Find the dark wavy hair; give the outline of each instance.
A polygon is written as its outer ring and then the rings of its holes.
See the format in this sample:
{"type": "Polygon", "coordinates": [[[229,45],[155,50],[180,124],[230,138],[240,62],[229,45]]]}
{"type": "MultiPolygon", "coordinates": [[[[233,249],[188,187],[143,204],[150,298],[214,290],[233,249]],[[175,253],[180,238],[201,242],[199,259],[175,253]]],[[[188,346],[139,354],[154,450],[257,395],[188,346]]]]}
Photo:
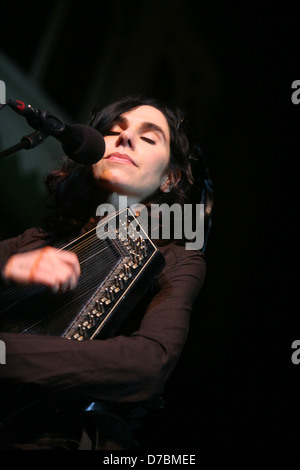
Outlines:
{"type": "MultiPolygon", "coordinates": [[[[50,200],[47,209],[46,215],[42,221],[42,228],[53,236],[58,238],[77,235],[82,227],[95,215],[97,206],[105,201],[106,195],[99,193],[99,187],[93,177],[92,165],[81,165],[65,157],[61,168],[50,173],[45,181],[50,200]]],[[[134,97],[130,96],[113,103],[100,110],[96,109],[92,111],[87,124],[96,129],[104,136],[110,129],[113,122],[117,120],[119,116],[131,110],[143,105],[153,106],[162,112],[166,118],[170,129],[170,158],[168,173],[171,183],[171,190],[168,194],[158,190],[145,200],[141,202],[145,205],[165,203],[171,205],[175,203],[183,204],[189,202],[189,195],[191,188],[191,182],[188,176],[187,161],[191,151],[189,139],[182,123],[185,115],[179,110],[174,110],[155,99],[146,97],[134,97]]]]}

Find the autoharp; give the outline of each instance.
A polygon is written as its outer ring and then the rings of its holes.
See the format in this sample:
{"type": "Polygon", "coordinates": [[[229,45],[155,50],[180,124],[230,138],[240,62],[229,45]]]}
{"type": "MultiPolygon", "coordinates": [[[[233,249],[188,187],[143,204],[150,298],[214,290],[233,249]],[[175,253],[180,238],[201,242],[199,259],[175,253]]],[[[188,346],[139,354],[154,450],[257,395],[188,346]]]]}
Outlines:
{"type": "Polygon", "coordinates": [[[2,290],[0,298],[0,331],[24,334],[35,334],[47,336],[58,336],[78,341],[112,337],[119,332],[137,303],[150,286],[153,278],[160,272],[164,265],[164,258],[153,241],[149,237],[130,209],[126,209],[117,214],[107,217],[94,228],[61,248],[75,252],[78,257],[81,269],[81,275],[75,290],[54,294],[46,287],[38,285],[11,285],[2,290]],[[104,229],[105,237],[99,238],[99,227],[104,229]]]}

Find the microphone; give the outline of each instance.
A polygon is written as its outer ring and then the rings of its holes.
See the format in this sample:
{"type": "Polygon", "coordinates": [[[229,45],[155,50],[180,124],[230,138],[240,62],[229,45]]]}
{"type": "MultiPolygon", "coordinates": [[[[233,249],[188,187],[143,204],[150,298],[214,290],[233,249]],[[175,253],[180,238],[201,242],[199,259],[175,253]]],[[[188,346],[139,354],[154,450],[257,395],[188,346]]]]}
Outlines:
{"type": "Polygon", "coordinates": [[[25,117],[29,125],[35,129],[40,130],[53,137],[62,143],[63,150],[68,157],[78,163],[89,165],[96,163],[102,158],[105,152],[105,142],[103,137],[99,131],[87,125],[77,124],[71,126],[64,124],[60,118],[47,111],[41,111],[18,100],[7,100],[6,104],[10,106],[17,113],[25,117]]]}

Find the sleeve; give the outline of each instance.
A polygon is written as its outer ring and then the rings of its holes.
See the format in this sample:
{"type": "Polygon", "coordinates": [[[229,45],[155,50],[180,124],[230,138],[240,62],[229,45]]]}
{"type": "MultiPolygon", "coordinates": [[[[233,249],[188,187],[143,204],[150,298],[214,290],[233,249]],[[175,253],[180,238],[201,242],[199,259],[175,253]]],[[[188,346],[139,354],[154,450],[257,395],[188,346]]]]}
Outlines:
{"type": "Polygon", "coordinates": [[[3,270],[9,258],[13,255],[19,252],[31,250],[38,248],[45,244],[46,235],[41,229],[37,228],[32,228],[25,231],[24,233],[12,238],[6,240],[0,241],[0,282],[3,283],[3,270]]]}
{"type": "Polygon", "coordinates": [[[0,242],[0,265],[1,281],[3,280],[2,275],[3,270],[9,258],[12,254],[16,253],[16,239],[12,238],[12,239],[5,240],[0,242]]]}
{"type": "Polygon", "coordinates": [[[205,262],[199,253],[189,251],[183,256],[178,256],[174,250],[171,262],[167,263],[160,277],[160,291],[154,297],[148,307],[138,330],[129,336],[119,336],[105,340],[84,341],[79,343],[61,338],[18,335],[7,333],[0,334],[0,339],[5,342],[7,354],[6,364],[0,368],[0,384],[32,384],[51,393],[59,393],[77,400],[103,400],[115,402],[132,402],[145,401],[162,392],[165,383],[175,366],[185,343],[188,332],[190,315],[194,301],[200,290],[205,276],[205,262]]]}

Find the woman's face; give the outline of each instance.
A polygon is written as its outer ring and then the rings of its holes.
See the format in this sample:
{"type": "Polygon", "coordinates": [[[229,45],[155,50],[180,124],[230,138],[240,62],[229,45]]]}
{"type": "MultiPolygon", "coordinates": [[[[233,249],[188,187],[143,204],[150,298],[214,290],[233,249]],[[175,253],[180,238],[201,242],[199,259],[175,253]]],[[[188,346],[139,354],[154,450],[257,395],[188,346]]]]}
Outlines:
{"type": "Polygon", "coordinates": [[[162,112],[152,106],[144,105],[124,113],[111,127],[104,137],[106,145],[105,153],[102,159],[93,166],[94,177],[111,192],[131,196],[138,202],[155,192],[159,188],[166,193],[169,189],[168,179],[166,174],[170,157],[170,134],[168,122],[162,112]]]}

